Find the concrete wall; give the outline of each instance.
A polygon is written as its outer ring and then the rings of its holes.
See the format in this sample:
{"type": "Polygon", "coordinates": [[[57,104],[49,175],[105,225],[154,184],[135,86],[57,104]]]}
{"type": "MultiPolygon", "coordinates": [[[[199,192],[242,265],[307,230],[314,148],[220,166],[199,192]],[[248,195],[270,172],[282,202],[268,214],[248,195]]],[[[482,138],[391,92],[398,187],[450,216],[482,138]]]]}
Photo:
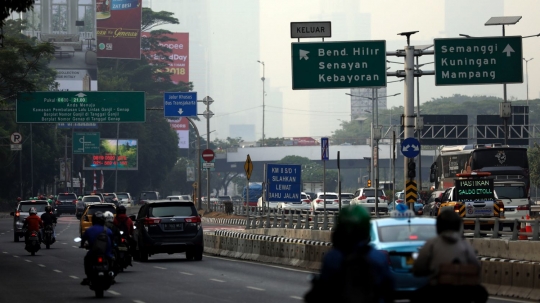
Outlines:
{"type": "Polygon", "coordinates": [[[498,258],[521,261],[540,262],[540,241],[529,241],[525,240],[521,241],[513,241],[502,239],[476,238],[468,239],[468,240],[476,250],[478,255],[483,257],[498,258]]]}
{"type": "Polygon", "coordinates": [[[244,232],[252,234],[256,234],[270,236],[284,237],[286,238],[301,239],[317,241],[326,242],[331,242],[331,231],[325,230],[294,229],[282,228],[258,228],[256,229],[251,229],[243,231],[244,232]]]}

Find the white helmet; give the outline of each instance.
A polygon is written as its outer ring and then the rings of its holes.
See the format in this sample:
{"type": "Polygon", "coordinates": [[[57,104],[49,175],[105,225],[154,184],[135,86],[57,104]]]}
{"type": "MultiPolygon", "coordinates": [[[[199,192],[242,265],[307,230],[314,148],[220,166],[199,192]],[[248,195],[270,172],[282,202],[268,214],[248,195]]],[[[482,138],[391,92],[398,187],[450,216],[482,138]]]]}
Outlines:
{"type": "Polygon", "coordinates": [[[29,210],[29,213],[32,214],[37,214],[37,211],[35,207],[31,207],[29,210]]]}
{"type": "Polygon", "coordinates": [[[108,211],[106,211],[103,215],[104,217],[106,222],[110,222],[112,223],[114,219],[114,216],[112,212],[108,211]]]}

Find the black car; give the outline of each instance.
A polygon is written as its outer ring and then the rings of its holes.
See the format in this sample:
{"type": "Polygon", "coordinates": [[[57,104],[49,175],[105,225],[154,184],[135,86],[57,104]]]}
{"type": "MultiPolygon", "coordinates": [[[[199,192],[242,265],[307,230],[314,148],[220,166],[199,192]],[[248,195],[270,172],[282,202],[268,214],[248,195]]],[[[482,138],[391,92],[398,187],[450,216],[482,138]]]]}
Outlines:
{"type": "Polygon", "coordinates": [[[59,216],[64,213],[76,214],[76,205],[78,201],[77,195],[74,193],[59,193],[58,195],[55,203],[56,215],[59,216]]]}
{"type": "Polygon", "coordinates": [[[140,209],[135,222],[136,228],[134,232],[134,238],[137,242],[138,256],[141,262],[147,261],[149,256],[160,253],[168,253],[168,254],[185,252],[187,260],[202,260],[203,248],[203,229],[201,225],[201,219],[197,212],[193,202],[176,201],[166,200],[158,200],[145,203],[140,209]]]}

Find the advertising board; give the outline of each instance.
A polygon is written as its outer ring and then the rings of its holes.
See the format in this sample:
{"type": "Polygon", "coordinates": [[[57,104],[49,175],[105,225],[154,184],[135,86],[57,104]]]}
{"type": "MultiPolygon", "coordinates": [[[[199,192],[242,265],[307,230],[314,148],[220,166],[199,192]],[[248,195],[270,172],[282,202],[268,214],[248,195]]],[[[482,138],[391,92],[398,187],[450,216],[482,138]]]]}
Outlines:
{"type": "Polygon", "coordinates": [[[97,38],[97,57],[102,58],[133,59],[140,59],[141,53],[141,29],[142,9],[141,0],[96,0],[97,38]]]}
{"type": "MultiPolygon", "coordinates": [[[[158,43],[160,47],[164,47],[169,49],[170,53],[167,54],[168,58],[164,56],[160,56],[158,53],[147,50],[143,50],[143,55],[150,59],[150,61],[157,61],[162,63],[166,63],[169,67],[164,68],[163,72],[167,72],[171,73],[171,80],[176,84],[180,82],[189,82],[189,33],[173,33],[169,34],[165,34],[159,35],[173,39],[170,41],[158,43]]],[[[142,32],[142,38],[146,38],[150,36],[150,32],[142,32]]]]}
{"type": "Polygon", "coordinates": [[[98,169],[105,170],[116,170],[118,164],[118,170],[138,170],[138,139],[119,139],[117,144],[117,139],[101,139],[100,144],[100,153],[95,155],[87,156],[90,161],[86,161],[90,166],[84,167],[84,170],[94,170],[98,169]],[[118,153],[115,151],[118,145],[118,153]]]}

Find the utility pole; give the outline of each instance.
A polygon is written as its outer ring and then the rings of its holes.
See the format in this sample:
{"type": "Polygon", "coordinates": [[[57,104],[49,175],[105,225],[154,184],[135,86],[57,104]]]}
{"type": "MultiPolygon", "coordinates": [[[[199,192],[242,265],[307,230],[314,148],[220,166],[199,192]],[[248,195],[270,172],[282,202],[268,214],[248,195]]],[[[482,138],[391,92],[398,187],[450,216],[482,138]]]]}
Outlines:
{"type": "MultiPolygon", "coordinates": [[[[213,114],[210,110],[210,105],[215,101],[209,96],[208,96],[203,99],[203,102],[206,106],[206,110],[203,114],[207,120],[207,137],[206,135],[207,141],[206,148],[210,150],[210,144],[209,146],[210,140],[210,119],[213,115],[213,114]]],[[[211,197],[210,188],[210,178],[209,169],[206,169],[207,185],[206,183],[207,199],[207,211],[210,211],[210,195],[211,197]]],[[[198,157],[201,157],[200,153],[198,157]]],[[[201,161],[200,159],[197,161],[201,161]]]]}

